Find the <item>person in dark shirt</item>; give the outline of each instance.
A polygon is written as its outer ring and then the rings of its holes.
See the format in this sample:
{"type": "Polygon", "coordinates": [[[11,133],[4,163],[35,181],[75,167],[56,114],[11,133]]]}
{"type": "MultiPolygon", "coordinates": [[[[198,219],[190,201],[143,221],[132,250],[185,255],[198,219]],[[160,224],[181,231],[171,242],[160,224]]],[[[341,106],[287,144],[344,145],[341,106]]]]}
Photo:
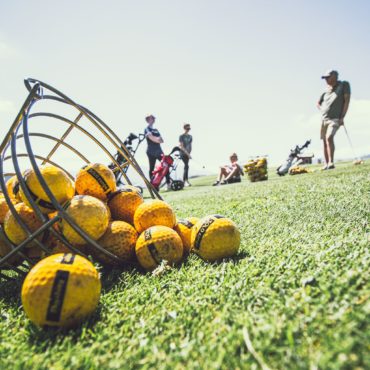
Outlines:
{"type": "MultiPolygon", "coordinates": [[[[145,119],[148,124],[144,131],[145,136],[147,141],[147,148],[146,153],[148,157],[149,161],[149,179],[153,178],[152,177],[152,173],[155,167],[156,161],[160,161],[163,151],[160,144],[164,142],[159,131],[153,127],[156,118],[152,115],[148,115],[145,119]]],[[[166,176],[167,190],[171,189],[170,188],[170,178],[169,173],[166,176]]]]}
{"type": "Polygon", "coordinates": [[[179,146],[181,150],[181,158],[184,163],[184,168],[183,179],[185,186],[191,186],[191,185],[188,180],[189,164],[189,160],[191,159],[192,143],[192,135],[189,134],[190,128],[191,130],[190,124],[186,123],[183,127],[184,128],[184,132],[179,138],[179,146]]]}

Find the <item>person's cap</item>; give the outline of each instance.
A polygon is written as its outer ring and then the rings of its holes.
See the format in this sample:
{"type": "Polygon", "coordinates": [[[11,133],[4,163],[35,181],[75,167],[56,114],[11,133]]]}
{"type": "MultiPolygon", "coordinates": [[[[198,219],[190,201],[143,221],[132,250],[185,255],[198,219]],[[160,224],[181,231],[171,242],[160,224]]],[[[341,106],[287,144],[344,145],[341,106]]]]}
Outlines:
{"type": "Polygon", "coordinates": [[[155,119],[156,117],[154,115],[150,115],[144,118],[147,120],[147,121],[151,119],[155,119]]]}
{"type": "Polygon", "coordinates": [[[184,129],[188,129],[189,128],[190,130],[191,127],[189,123],[185,123],[183,127],[184,129]]]}
{"type": "Polygon", "coordinates": [[[339,76],[338,75],[338,71],[337,71],[333,69],[330,69],[326,71],[321,77],[322,79],[327,78],[333,75],[339,76]]]}

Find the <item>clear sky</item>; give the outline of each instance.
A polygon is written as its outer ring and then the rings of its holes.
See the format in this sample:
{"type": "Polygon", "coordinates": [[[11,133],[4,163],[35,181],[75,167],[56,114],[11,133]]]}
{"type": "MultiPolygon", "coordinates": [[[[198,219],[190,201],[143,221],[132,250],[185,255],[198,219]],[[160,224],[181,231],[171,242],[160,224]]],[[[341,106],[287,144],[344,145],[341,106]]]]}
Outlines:
{"type": "MultiPolygon", "coordinates": [[[[295,145],[312,138],[311,150],[317,159],[323,155],[319,138],[320,116],[315,105],[325,87],[325,82],[319,78],[329,68],[338,69],[340,79],[349,80],[352,88],[352,100],[345,122],[357,155],[369,154],[370,147],[370,2],[366,0],[351,1],[247,0],[168,0],[108,1],[84,0],[44,1],[13,0],[0,2],[0,140],[4,136],[27,95],[22,79],[32,77],[52,85],[99,116],[123,139],[131,132],[141,133],[146,125],[143,117],[153,113],[157,118],[156,125],[164,139],[163,149],[168,153],[177,142],[184,122],[190,122],[194,139],[193,155],[195,162],[190,162],[190,175],[202,171],[203,164],[209,172],[216,172],[218,165],[228,161],[229,154],[236,150],[242,163],[252,156],[268,154],[271,164],[277,164],[284,160],[295,145]]],[[[353,157],[353,153],[342,128],[337,135],[337,158],[353,157]]],[[[136,154],[139,162],[146,169],[145,142],[136,154]]]]}

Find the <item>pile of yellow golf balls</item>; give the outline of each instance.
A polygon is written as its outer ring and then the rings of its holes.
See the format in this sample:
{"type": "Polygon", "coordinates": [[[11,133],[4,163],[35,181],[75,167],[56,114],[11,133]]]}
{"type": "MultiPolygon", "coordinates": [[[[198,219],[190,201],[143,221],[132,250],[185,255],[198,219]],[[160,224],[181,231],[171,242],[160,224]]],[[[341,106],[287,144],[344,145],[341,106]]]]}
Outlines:
{"type": "Polygon", "coordinates": [[[250,160],[244,166],[244,171],[248,176],[249,180],[252,182],[263,181],[268,179],[267,166],[267,158],[263,157],[258,158],[250,160]]]}
{"type": "Polygon", "coordinates": [[[220,215],[178,219],[172,207],[164,201],[156,199],[145,200],[137,187],[126,185],[117,190],[113,172],[104,164],[92,163],[82,168],[73,179],[61,169],[50,165],[40,166],[37,171],[27,170],[22,173],[25,183],[22,187],[15,176],[7,182],[8,201],[0,195],[0,223],[8,240],[0,240],[0,259],[23,242],[24,247],[7,261],[9,265],[14,266],[24,263],[24,259],[38,262],[27,275],[22,288],[22,300],[25,311],[31,321],[38,325],[69,327],[77,324],[94,311],[98,303],[101,289],[99,274],[87,256],[104,265],[113,267],[123,265],[139,266],[147,271],[153,271],[163,264],[171,266],[178,264],[191,253],[211,262],[234,256],[240,247],[240,233],[234,221],[220,215]],[[38,231],[49,220],[56,220],[53,225],[30,240],[29,236],[38,231]],[[44,184],[37,179],[41,173],[44,184]]]}

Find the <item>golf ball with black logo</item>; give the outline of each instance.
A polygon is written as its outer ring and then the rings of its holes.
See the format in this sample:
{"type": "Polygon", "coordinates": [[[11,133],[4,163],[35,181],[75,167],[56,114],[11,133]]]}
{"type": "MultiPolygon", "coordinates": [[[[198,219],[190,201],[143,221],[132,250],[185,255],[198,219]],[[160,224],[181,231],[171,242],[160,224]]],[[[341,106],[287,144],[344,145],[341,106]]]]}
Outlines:
{"type": "Polygon", "coordinates": [[[20,187],[17,176],[15,175],[14,174],[6,183],[7,190],[10,198],[14,198],[16,201],[16,203],[22,202],[19,191],[20,187]]]}
{"type": "Polygon", "coordinates": [[[229,219],[219,215],[212,215],[205,217],[196,223],[192,230],[191,240],[192,252],[196,253],[203,259],[210,262],[233,256],[237,253],[240,245],[240,233],[235,223],[229,219]]]}
{"type": "Polygon", "coordinates": [[[95,197],[101,200],[106,201],[109,195],[117,189],[116,184],[115,178],[114,174],[110,168],[103,164],[97,163],[91,163],[83,167],[77,174],[75,182],[76,192],[81,195],[90,195],[95,197]]]}
{"type": "Polygon", "coordinates": [[[23,284],[21,294],[23,307],[27,315],[32,322],[37,325],[42,326],[72,327],[78,324],[95,310],[98,304],[101,290],[101,284],[98,272],[89,260],[81,256],[69,253],[52,255],[42,260],[33,267],[28,274],[23,284]]]}
{"type": "Polygon", "coordinates": [[[164,259],[171,265],[181,261],[183,253],[183,245],[180,236],[171,228],[164,226],[153,226],[141,233],[136,243],[135,252],[140,265],[147,270],[152,270],[159,266],[164,259]]]}
{"type": "MultiPolygon", "coordinates": [[[[63,170],[55,166],[49,165],[43,165],[38,168],[40,173],[57,202],[61,205],[70,200],[74,195],[75,191],[75,187],[73,182],[63,170]]],[[[54,205],[42,186],[34,169],[27,169],[23,174],[27,189],[35,203],[39,206],[40,210],[45,214],[55,212],[55,208],[54,205]]],[[[31,206],[30,201],[20,186],[19,193],[22,200],[26,205],[31,206]]]]}
{"type": "Polygon", "coordinates": [[[195,217],[189,217],[187,218],[178,220],[176,225],[173,229],[178,233],[182,240],[184,249],[184,255],[186,255],[190,252],[191,248],[191,235],[193,226],[199,221],[199,218],[195,217]]]}

